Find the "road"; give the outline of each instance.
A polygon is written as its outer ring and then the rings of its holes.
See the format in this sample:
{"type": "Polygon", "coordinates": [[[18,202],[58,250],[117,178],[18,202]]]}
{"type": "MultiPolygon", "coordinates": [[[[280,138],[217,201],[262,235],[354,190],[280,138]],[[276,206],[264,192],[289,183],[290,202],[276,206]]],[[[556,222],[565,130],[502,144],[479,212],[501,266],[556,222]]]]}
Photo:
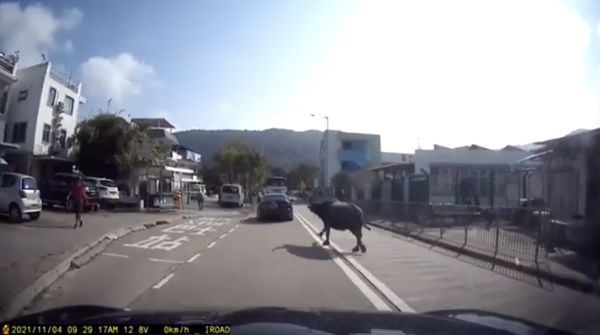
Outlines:
{"type": "Polygon", "coordinates": [[[332,232],[332,240],[342,252],[343,259],[330,249],[321,247],[313,231],[323,225],[303,206],[297,205],[295,221],[258,224],[253,218],[242,220],[243,212],[232,209],[206,211],[202,217],[191,219],[183,224],[160,227],[131,234],[113,243],[100,255],[80,269],[72,270],[39,297],[26,312],[77,304],[96,304],[136,309],[187,310],[279,306],[295,308],[329,308],[351,310],[397,310],[421,312],[446,309],[479,309],[513,316],[567,330],[600,333],[600,298],[546,283],[498,268],[492,269],[483,264],[422,245],[375,228],[365,233],[366,254],[352,254],[348,252],[355,243],[349,232],[332,232]],[[362,278],[365,274],[370,277],[370,284],[362,278]]]}

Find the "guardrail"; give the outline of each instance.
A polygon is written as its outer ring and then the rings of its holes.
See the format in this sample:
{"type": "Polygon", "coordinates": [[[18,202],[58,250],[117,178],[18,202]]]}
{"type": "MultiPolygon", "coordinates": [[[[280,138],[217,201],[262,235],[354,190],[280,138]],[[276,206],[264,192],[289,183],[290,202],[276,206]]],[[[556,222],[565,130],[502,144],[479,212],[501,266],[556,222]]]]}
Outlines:
{"type": "Polygon", "coordinates": [[[364,200],[356,202],[363,210],[368,220],[403,234],[424,234],[436,239],[445,240],[464,247],[470,247],[484,250],[495,255],[499,253],[520,256],[531,256],[537,261],[539,257],[547,256],[549,252],[553,251],[558,238],[553,226],[550,222],[550,212],[545,208],[535,208],[529,207],[517,208],[476,206],[444,204],[410,203],[392,201],[364,200]]]}

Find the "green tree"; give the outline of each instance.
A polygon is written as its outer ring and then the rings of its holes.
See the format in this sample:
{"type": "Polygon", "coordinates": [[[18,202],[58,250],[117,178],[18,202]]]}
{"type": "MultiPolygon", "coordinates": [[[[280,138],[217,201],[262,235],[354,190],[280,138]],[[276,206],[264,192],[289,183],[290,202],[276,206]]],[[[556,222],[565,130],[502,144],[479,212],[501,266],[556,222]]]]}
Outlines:
{"type": "Polygon", "coordinates": [[[115,113],[101,112],[90,118],[79,123],[76,129],[74,138],[77,146],[77,159],[80,169],[87,174],[115,179],[122,177],[127,177],[151,166],[158,166],[164,164],[170,148],[158,142],[153,141],[147,136],[145,127],[141,127],[131,123],[115,113]]]}
{"type": "Polygon", "coordinates": [[[318,168],[310,165],[301,164],[291,170],[287,175],[288,183],[289,188],[298,190],[302,191],[308,186],[313,184],[318,172],[318,168]]]}
{"type": "Polygon", "coordinates": [[[271,167],[270,170],[270,174],[273,176],[286,176],[286,170],[280,167],[271,167]]]}
{"type": "Polygon", "coordinates": [[[202,170],[202,177],[203,181],[206,185],[207,189],[211,189],[211,192],[216,192],[217,188],[222,184],[222,180],[221,180],[218,168],[215,166],[211,166],[203,165],[202,170]]]}
{"type": "Polygon", "coordinates": [[[257,183],[260,183],[266,174],[267,161],[265,157],[242,141],[234,141],[225,146],[215,155],[215,159],[218,169],[221,173],[226,174],[230,183],[237,182],[242,184],[247,188],[255,187],[257,183]]]}
{"type": "Polygon", "coordinates": [[[332,177],[332,185],[335,189],[335,194],[336,198],[343,200],[349,199],[351,195],[352,183],[353,178],[351,174],[345,171],[341,171],[332,177]]]}

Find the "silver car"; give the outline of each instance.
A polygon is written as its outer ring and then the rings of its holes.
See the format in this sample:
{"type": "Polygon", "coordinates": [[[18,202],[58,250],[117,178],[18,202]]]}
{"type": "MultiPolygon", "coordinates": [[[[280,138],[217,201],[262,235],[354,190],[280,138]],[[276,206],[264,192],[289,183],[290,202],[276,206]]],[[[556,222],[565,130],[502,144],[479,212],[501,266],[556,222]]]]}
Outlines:
{"type": "Polygon", "coordinates": [[[25,213],[33,220],[36,220],[40,217],[42,209],[42,202],[40,196],[40,192],[37,181],[34,177],[22,174],[5,172],[0,174],[0,213],[9,215],[12,221],[17,222],[21,222],[25,213]]]}

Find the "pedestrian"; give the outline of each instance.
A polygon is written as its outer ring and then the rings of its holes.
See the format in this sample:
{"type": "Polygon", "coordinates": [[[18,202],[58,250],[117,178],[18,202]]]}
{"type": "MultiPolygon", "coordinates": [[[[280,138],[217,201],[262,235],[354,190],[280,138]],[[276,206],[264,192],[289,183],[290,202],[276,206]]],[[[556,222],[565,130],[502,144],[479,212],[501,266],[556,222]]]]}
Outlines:
{"type": "Polygon", "coordinates": [[[69,195],[73,205],[73,209],[75,214],[75,224],[73,228],[76,229],[78,224],[81,228],[83,225],[83,221],[81,217],[81,213],[87,201],[85,190],[85,186],[82,179],[80,175],[73,184],[69,195]]]}
{"type": "Polygon", "coordinates": [[[198,209],[200,210],[204,208],[204,196],[202,192],[200,191],[197,196],[198,205],[198,209]]]}

